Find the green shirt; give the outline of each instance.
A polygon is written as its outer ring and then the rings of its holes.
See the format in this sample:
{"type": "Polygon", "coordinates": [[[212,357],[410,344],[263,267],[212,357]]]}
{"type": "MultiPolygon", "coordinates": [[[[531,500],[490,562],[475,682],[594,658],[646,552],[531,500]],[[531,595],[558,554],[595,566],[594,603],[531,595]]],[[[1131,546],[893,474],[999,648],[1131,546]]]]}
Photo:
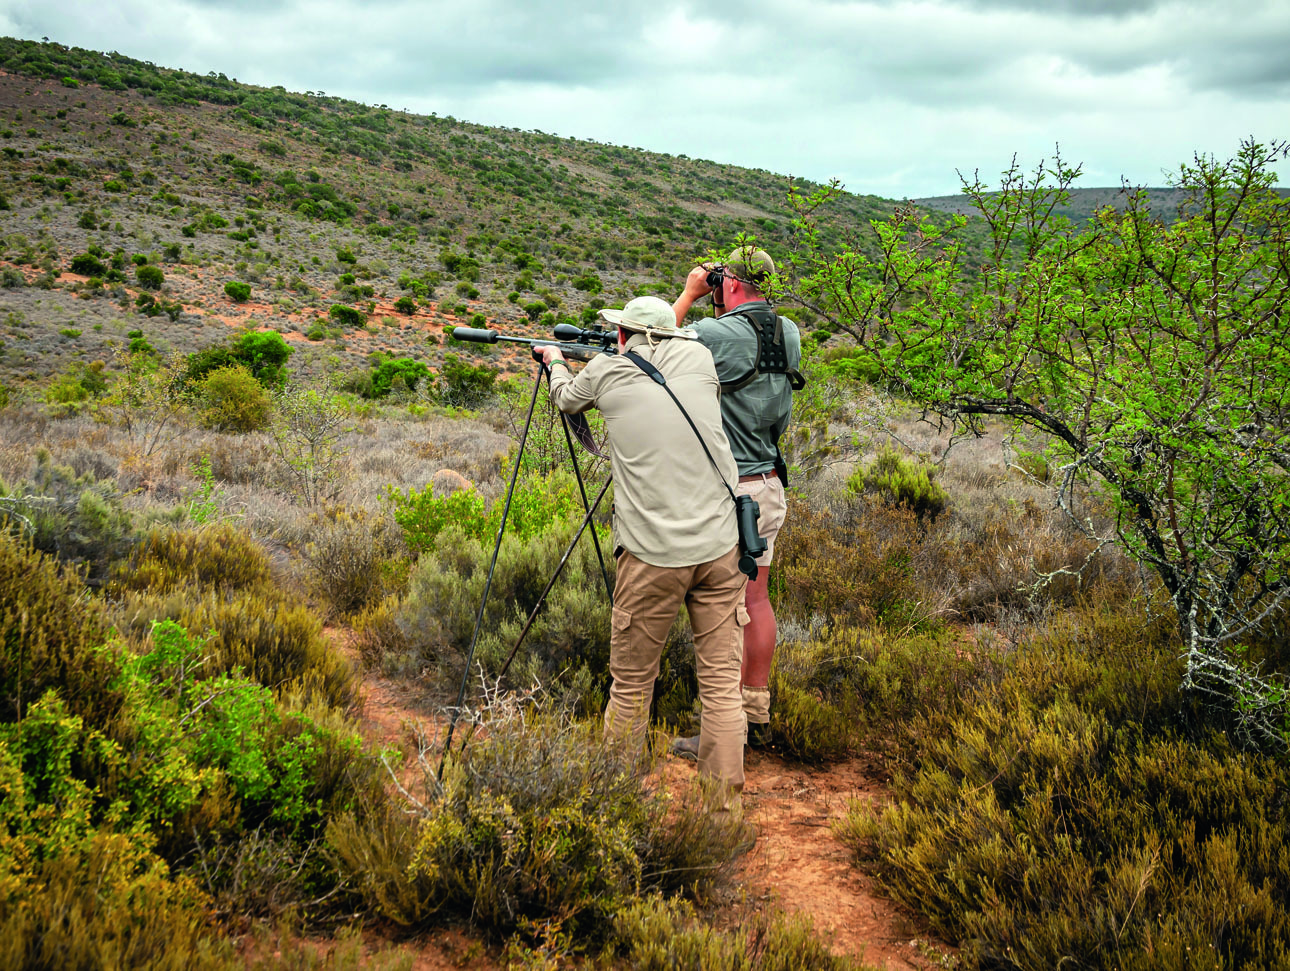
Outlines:
{"type": "MultiPolygon", "coordinates": [[[[723,423],[740,475],[758,474],[773,471],[778,451],[778,442],[790,421],[792,406],[792,392],[787,375],[778,373],[762,373],[738,391],[723,393],[720,402],[723,423]]],[[[746,303],[717,319],[708,318],[689,326],[698,333],[700,342],[712,353],[718,378],[723,384],[738,379],[750,371],[756,363],[757,341],[753,327],[746,318],[736,315],[741,308],[762,305],[758,303],[746,303]]],[[[801,354],[800,333],[795,323],[786,317],[781,318],[789,368],[800,368],[801,354]]]]}

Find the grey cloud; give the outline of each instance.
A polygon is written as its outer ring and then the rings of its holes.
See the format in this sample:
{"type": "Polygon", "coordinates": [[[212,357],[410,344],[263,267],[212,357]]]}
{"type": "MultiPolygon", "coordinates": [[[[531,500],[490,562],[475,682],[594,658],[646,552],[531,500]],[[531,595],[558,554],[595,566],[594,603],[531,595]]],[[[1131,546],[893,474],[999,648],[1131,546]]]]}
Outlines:
{"type": "Polygon", "coordinates": [[[543,6],[487,1],[471,5],[407,3],[365,5],[343,29],[317,30],[284,44],[264,38],[261,48],[272,48],[275,59],[310,63],[310,73],[331,78],[330,87],[391,88],[398,91],[417,91],[431,85],[439,89],[460,90],[482,85],[517,84],[583,85],[623,76],[639,79],[642,69],[641,61],[623,41],[640,31],[651,9],[643,4],[614,4],[588,9],[576,2],[543,6]],[[369,52],[357,57],[353,55],[356,47],[369,52]]]}
{"type": "Polygon", "coordinates": [[[1083,17],[1110,17],[1118,19],[1155,10],[1168,5],[1167,0],[965,0],[965,6],[983,10],[1019,10],[1045,14],[1059,13],[1083,17]]]}

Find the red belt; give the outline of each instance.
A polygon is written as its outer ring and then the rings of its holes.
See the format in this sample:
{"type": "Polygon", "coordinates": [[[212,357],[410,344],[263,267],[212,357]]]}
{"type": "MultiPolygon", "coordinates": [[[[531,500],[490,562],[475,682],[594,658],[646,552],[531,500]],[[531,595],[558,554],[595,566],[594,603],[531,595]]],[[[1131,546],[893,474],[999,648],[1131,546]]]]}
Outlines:
{"type": "Polygon", "coordinates": [[[765,480],[776,475],[772,470],[771,472],[743,475],[739,476],[738,482],[743,483],[758,480],[765,480]]]}

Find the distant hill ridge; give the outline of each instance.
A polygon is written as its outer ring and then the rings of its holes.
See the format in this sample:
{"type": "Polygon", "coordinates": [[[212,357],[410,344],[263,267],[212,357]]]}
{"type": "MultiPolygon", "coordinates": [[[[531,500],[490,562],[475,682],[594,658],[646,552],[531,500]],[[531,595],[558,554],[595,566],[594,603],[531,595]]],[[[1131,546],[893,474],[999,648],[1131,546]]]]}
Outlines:
{"type": "MultiPolygon", "coordinates": [[[[1125,206],[1131,193],[1140,187],[1079,187],[1070,189],[1069,204],[1057,207],[1054,211],[1076,223],[1083,223],[1098,210],[1109,206],[1120,210],[1125,206]]],[[[1149,206],[1154,215],[1162,221],[1170,222],[1177,218],[1180,205],[1186,200],[1187,194],[1184,190],[1171,187],[1142,187],[1149,201],[1149,206]]],[[[912,200],[916,205],[930,211],[971,216],[977,215],[977,209],[964,194],[957,194],[921,198],[912,200]]],[[[1290,195],[1290,189],[1278,189],[1282,195],[1290,195]]],[[[995,197],[997,193],[988,193],[987,197],[995,197]]]]}

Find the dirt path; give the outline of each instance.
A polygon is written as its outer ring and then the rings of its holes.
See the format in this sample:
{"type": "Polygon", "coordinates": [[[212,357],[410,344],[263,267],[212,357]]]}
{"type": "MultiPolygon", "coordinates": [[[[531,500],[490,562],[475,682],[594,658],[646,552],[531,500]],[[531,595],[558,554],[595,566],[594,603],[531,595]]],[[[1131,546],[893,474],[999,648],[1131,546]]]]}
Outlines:
{"type": "MultiPolygon", "coordinates": [[[[889,899],[878,894],[871,879],[851,864],[851,854],[834,836],[830,824],[845,813],[851,799],[879,800],[885,795],[878,766],[871,760],[862,758],[818,769],[789,763],[772,753],[750,752],[746,762],[745,809],[758,832],[756,847],[744,858],[739,877],[743,885],[742,902],[733,905],[727,921],[732,925],[751,910],[772,907],[807,914],[836,953],[862,957],[868,965],[891,971],[910,971],[934,966],[926,948],[927,936],[912,918],[889,899]]],[[[416,755],[409,726],[426,719],[414,713],[415,703],[406,684],[370,674],[365,678],[366,699],[362,714],[363,730],[378,744],[402,748],[408,757],[416,755]]],[[[450,968],[492,969],[503,967],[498,954],[456,931],[437,931],[400,946],[414,956],[415,971],[438,971],[450,968]]],[[[671,759],[665,767],[668,777],[684,778],[693,767],[671,759]]],[[[945,954],[949,949],[933,942],[930,946],[945,954]]]]}
{"type": "Polygon", "coordinates": [[[884,798],[877,767],[865,758],[817,769],[788,763],[772,754],[750,753],[746,760],[745,804],[758,831],[757,843],[743,867],[742,877],[753,897],[791,912],[805,912],[836,953],[863,957],[867,964],[893,971],[928,967],[916,941],[921,936],[913,921],[891,900],[878,894],[871,879],[851,864],[851,852],[836,839],[830,825],[845,814],[852,799],[875,801],[884,798]]]}

